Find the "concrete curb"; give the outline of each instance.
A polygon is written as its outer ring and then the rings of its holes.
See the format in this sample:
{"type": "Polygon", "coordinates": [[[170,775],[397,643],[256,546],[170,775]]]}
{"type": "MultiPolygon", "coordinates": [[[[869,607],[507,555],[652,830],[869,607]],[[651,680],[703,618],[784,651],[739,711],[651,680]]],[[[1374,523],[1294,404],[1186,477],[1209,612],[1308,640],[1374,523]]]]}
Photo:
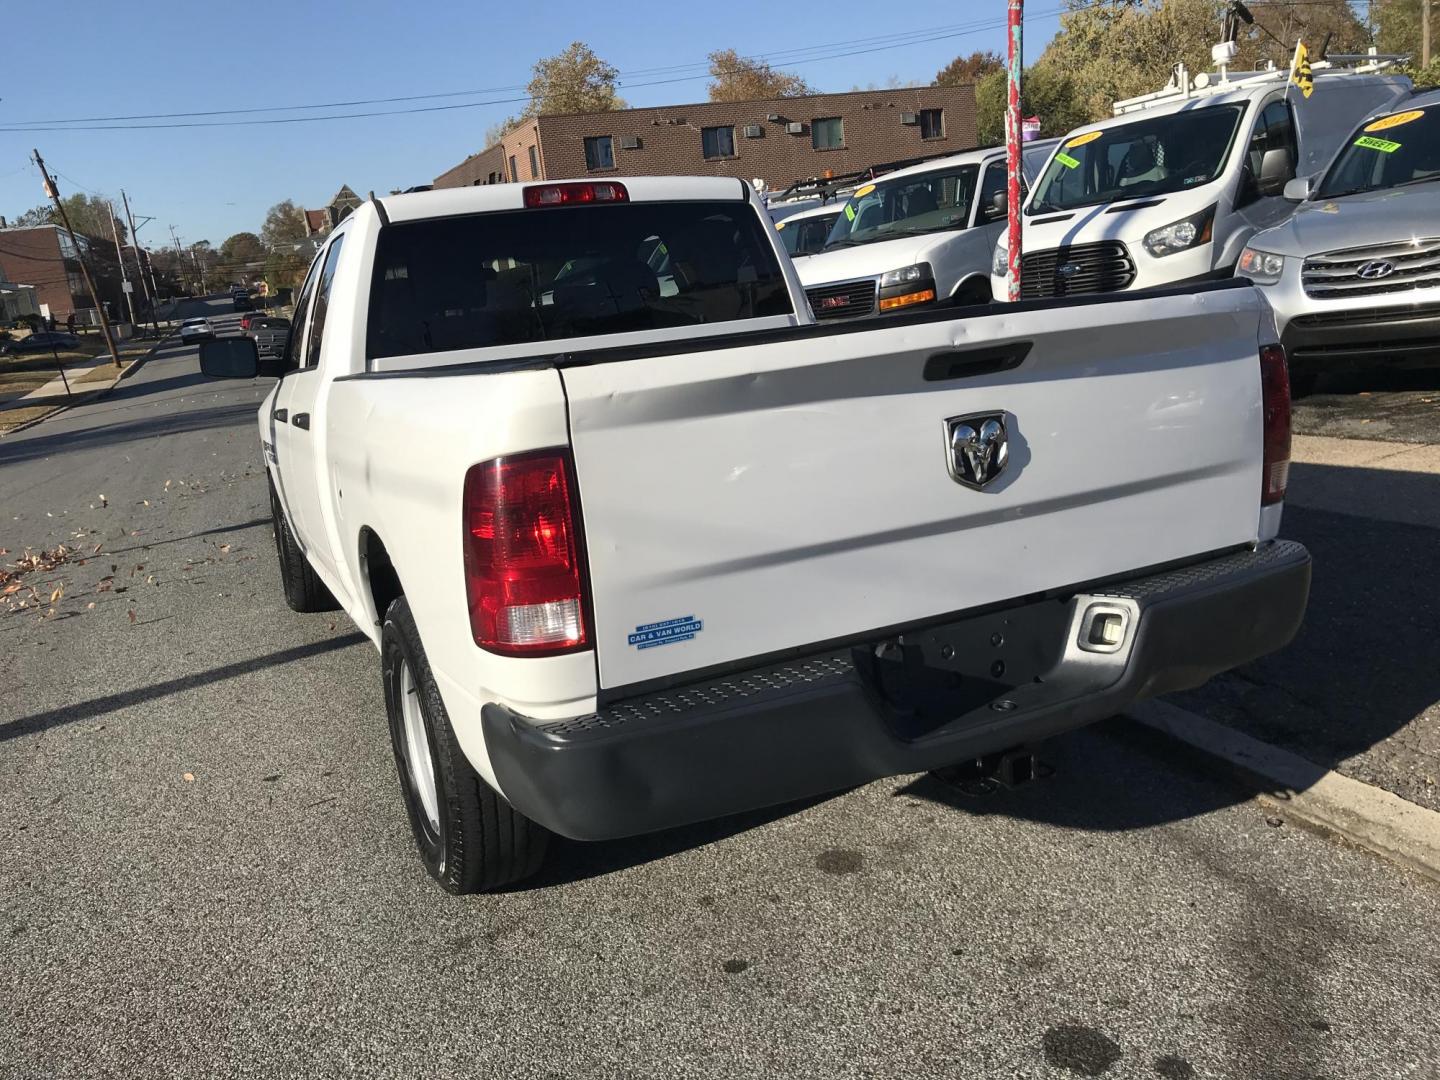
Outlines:
{"type": "Polygon", "coordinates": [[[1385,790],[1357,781],[1194,713],[1157,700],[1132,707],[1126,714],[1137,722],[1207,754],[1263,788],[1258,798],[1309,824],[1323,827],[1378,855],[1440,882],[1440,812],[1421,807],[1385,790]]]}
{"type": "Polygon", "coordinates": [[[58,405],[51,411],[24,423],[0,432],[0,438],[19,433],[30,429],[78,406],[90,403],[100,399],[144,366],[174,334],[169,333],[157,340],[154,345],[119,374],[109,385],[91,390],[84,391],[65,404],[58,405]]]}

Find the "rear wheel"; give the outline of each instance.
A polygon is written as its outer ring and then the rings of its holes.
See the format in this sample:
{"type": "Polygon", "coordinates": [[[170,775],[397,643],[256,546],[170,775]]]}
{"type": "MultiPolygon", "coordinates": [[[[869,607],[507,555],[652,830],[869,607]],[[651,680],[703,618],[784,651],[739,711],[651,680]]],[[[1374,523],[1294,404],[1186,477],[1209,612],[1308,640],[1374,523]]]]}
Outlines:
{"type": "Polygon", "coordinates": [[[285,514],[272,483],[270,489],[273,528],[282,582],[287,604],[293,610],[299,612],[319,612],[336,610],[339,606],[332,594],[316,574],[306,559],[286,519],[285,514]]]}
{"type": "Polygon", "coordinates": [[[382,670],[392,742],[402,794],[414,837],[426,870],[448,892],[462,894],[496,889],[531,876],[541,867],[550,833],[519,813],[473,769],[458,743],[432,675],[407,600],[402,596],[390,605],[382,630],[382,670]]]}

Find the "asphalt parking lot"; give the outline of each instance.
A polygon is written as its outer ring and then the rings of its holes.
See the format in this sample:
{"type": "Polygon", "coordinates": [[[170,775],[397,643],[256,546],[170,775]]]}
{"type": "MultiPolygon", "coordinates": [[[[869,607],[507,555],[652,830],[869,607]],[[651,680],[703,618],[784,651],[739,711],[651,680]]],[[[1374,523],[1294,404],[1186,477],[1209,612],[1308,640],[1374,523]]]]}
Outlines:
{"type": "MultiPolygon", "coordinates": [[[[1297,824],[1174,744],[1120,718],[1054,741],[1043,752],[1055,775],[1023,788],[973,796],[927,776],[897,778],[807,803],[633,841],[558,847],[540,878],[509,894],[455,899],[438,891],[412,855],[386,734],[375,652],[341,617],[290,614],[281,600],[253,414],[267,384],[215,386],[198,379],[193,351],[169,347],[108,398],[0,441],[0,545],[14,552],[66,545],[72,555],[36,578],[44,603],[0,616],[8,686],[0,722],[0,1077],[418,1076],[909,1077],[1428,1077],[1440,1071],[1440,886],[1297,824]]],[[[1296,504],[1286,520],[1309,543],[1361,520],[1296,504]]],[[[1439,550],[1414,533],[1397,569],[1423,582],[1439,550]]],[[[1395,551],[1393,521],[1359,534],[1363,550],[1395,551]]],[[[1411,619],[1404,647],[1422,649],[1426,615],[1391,598],[1411,619]]],[[[1411,705],[1432,688],[1419,677],[1393,691],[1411,705]]],[[[1360,599],[1337,586],[1329,605],[1342,616],[1360,599]]],[[[1296,417],[1327,415],[1322,391],[1296,417]]],[[[1366,589],[1396,587],[1372,574],[1366,589]]]]}

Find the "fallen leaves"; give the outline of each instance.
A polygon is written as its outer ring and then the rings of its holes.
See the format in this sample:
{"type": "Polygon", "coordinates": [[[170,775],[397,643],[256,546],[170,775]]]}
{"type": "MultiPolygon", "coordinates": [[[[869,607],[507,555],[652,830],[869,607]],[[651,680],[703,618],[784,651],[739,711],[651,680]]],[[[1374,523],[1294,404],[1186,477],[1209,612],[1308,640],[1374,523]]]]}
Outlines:
{"type": "Polygon", "coordinates": [[[193,773],[187,772],[183,774],[182,778],[185,782],[190,783],[195,782],[195,777],[193,773]]]}
{"type": "Polygon", "coordinates": [[[127,612],[130,624],[136,623],[137,619],[136,611],[131,607],[127,612]]]}

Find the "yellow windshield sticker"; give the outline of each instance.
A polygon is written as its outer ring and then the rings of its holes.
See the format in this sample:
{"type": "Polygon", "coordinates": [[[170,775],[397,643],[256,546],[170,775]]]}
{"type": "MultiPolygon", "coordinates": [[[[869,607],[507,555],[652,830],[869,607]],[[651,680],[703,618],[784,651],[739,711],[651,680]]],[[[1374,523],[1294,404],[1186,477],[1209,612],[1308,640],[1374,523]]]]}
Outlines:
{"type": "Polygon", "coordinates": [[[1068,169],[1074,169],[1080,166],[1080,162],[1076,159],[1063,152],[1059,152],[1056,156],[1055,160],[1068,169]]]}
{"type": "Polygon", "coordinates": [[[1401,148],[1402,144],[1387,140],[1367,136],[1357,139],[1354,145],[1375,150],[1384,153],[1392,153],[1401,148]]]}
{"type": "Polygon", "coordinates": [[[848,221],[854,222],[856,215],[853,205],[847,203],[844,209],[844,213],[848,221]]]}
{"type": "Polygon", "coordinates": [[[1076,137],[1065,144],[1066,149],[1076,148],[1082,146],[1100,138],[1102,131],[1092,131],[1076,137]]]}
{"type": "Polygon", "coordinates": [[[785,222],[777,222],[775,226],[776,230],[783,230],[785,227],[785,222]]]}
{"type": "Polygon", "coordinates": [[[1424,110],[1411,110],[1386,117],[1367,125],[1363,130],[1368,133],[1385,130],[1412,122],[1425,115],[1424,110]]]}
{"type": "Polygon", "coordinates": [[[872,184],[868,184],[855,191],[853,197],[858,198],[864,197],[875,190],[876,185],[872,184]]]}

